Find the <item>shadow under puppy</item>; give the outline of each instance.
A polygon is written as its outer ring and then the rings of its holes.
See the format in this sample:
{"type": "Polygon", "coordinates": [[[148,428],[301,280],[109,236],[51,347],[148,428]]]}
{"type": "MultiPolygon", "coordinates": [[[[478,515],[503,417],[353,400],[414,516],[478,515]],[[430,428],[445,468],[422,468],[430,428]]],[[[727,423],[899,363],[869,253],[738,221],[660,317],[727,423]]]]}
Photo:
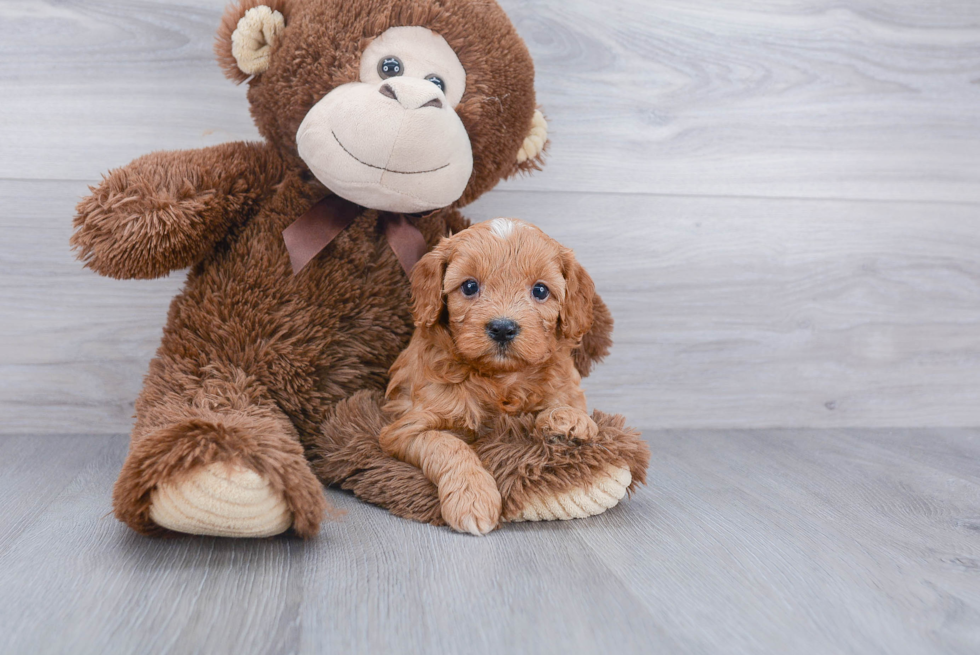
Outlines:
{"type": "Polygon", "coordinates": [[[534,415],[535,428],[543,434],[584,441],[596,438],[599,429],[586,410],[586,400],[572,354],[593,323],[594,283],[571,252],[535,226],[515,219],[498,218],[469,228],[445,240],[420,260],[411,274],[416,330],[410,343],[392,366],[385,412],[397,418],[380,433],[380,446],[390,455],[418,467],[438,489],[442,517],[452,529],[482,535],[495,528],[501,518],[502,500],[495,480],[471,446],[502,415],[534,415]]]}

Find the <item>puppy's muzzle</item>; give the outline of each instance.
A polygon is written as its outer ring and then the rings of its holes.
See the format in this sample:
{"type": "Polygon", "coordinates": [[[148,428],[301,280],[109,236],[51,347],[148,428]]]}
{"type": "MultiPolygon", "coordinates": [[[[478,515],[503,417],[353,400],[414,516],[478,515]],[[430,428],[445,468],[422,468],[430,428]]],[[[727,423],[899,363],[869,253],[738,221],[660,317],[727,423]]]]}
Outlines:
{"type": "Polygon", "coordinates": [[[493,319],[486,324],[486,331],[489,337],[500,345],[505,346],[516,338],[520,331],[520,327],[517,322],[511,319],[493,319]]]}

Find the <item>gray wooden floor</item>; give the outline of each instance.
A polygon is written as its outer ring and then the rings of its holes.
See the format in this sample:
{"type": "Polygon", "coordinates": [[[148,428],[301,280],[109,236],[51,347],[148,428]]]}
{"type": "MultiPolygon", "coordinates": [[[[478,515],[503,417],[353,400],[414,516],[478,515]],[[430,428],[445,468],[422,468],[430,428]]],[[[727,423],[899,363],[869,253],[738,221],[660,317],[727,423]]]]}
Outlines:
{"type": "Polygon", "coordinates": [[[339,492],[328,492],[332,501],[349,512],[343,520],[325,525],[318,540],[305,542],[288,538],[254,541],[190,538],[168,541],[141,539],[108,516],[111,484],[126,452],[124,436],[0,437],[0,653],[382,653],[825,653],[888,654],[980,652],[980,429],[935,430],[823,430],[657,431],[646,434],[654,452],[650,487],[601,517],[565,523],[511,525],[485,538],[464,536],[398,519],[339,492]]]}
{"type": "Polygon", "coordinates": [[[136,395],[182,274],[143,283],[106,280],[82,270],[67,249],[74,204],[101,173],[152,150],[190,148],[255,137],[242,88],[223,80],[210,49],[224,0],[0,0],[0,485],[0,653],[304,653],[345,652],[979,653],[980,637],[980,3],[975,0],[766,0],[750,3],[709,0],[501,0],[536,57],[539,99],[549,118],[553,143],[545,171],[501,186],[466,210],[477,221],[504,214],[529,219],[576,250],[618,319],[614,353],[586,383],[591,406],[623,413],[644,430],[654,452],[649,487],[603,517],[570,523],[510,526],[482,540],[401,521],[338,492],[327,492],[349,514],[312,541],[143,540],[109,516],[111,486],[123,459],[136,395]]]}

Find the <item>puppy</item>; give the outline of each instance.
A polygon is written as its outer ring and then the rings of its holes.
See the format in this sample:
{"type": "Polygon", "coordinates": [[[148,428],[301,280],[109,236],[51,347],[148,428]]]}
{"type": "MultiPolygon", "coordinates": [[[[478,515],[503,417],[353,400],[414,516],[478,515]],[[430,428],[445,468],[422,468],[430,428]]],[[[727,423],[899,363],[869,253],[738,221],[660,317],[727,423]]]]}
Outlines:
{"type": "Polygon", "coordinates": [[[501,414],[536,413],[536,425],[543,433],[587,441],[597,436],[598,428],[586,412],[586,401],[571,353],[592,326],[594,283],[571,253],[534,225],[513,219],[499,218],[475,225],[445,240],[418,262],[411,275],[415,332],[409,345],[392,366],[386,409],[398,418],[380,433],[381,447],[392,456],[417,466],[437,486],[444,520],[456,531],[484,535],[499,523],[502,499],[494,481],[470,446],[490,419],[501,414]]]}

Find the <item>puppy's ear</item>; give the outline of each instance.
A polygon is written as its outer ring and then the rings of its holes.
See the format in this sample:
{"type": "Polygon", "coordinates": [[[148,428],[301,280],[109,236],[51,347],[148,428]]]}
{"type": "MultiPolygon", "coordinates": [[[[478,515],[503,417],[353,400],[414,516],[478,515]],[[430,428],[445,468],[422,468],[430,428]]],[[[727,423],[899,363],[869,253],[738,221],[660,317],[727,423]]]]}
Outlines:
{"type": "Polygon", "coordinates": [[[413,317],[416,326],[422,326],[431,327],[437,323],[444,307],[443,280],[450,256],[449,238],[443,238],[435,248],[424,256],[416,263],[411,272],[411,284],[413,303],[413,317]]]}
{"type": "Polygon", "coordinates": [[[578,343],[592,326],[594,315],[593,308],[595,292],[594,282],[585,270],[576,260],[572,251],[567,249],[562,252],[561,262],[562,272],[566,282],[565,296],[560,308],[558,330],[561,337],[578,343]]]}

